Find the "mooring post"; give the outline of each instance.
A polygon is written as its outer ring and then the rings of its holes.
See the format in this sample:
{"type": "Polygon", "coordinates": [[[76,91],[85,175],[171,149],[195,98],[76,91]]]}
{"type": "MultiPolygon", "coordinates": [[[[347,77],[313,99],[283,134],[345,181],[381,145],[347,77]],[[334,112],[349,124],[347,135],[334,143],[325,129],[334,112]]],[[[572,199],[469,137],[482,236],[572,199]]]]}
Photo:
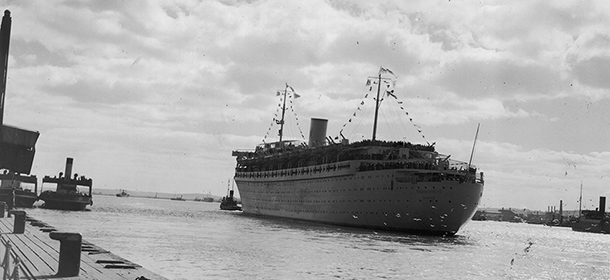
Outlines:
{"type": "Polygon", "coordinates": [[[56,276],[63,277],[69,277],[78,276],[80,268],[81,256],[82,236],[80,233],[58,232],[50,232],[50,238],[56,240],[60,241],[59,264],[58,271],[56,276]]]}
{"type": "Polygon", "coordinates": [[[10,209],[9,214],[13,214],[15,216],[14,220],[14,224],[13,233],[18,234],[23,234],[25,230],[25,220],[26,212],[21,210],[11,210],[10,209]]]}
{"type": "Polygon", "coordinates": [[[6,202],[2,201],[0,201],[0,218],[4,218],[5,216],[5,214],[6,202]]]}

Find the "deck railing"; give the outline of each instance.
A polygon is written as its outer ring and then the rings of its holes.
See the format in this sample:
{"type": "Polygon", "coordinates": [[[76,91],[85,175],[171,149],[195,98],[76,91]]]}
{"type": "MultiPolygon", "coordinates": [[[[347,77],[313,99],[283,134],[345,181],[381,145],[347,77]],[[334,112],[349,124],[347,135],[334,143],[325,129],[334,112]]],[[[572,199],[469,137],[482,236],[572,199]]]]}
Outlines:
{"type": "Polygon", "coordinates": [[[4,255],[0,266],[3,271],[3,280],[7,280],[8,279],[12,280],[16,280],[20,279],[19,274],[19,267],[21,263],[20,258],[12,252],[12,245],[9,240],[5,240],[4,236],[0,236],[0,240],[4,249],[4,255]]]}

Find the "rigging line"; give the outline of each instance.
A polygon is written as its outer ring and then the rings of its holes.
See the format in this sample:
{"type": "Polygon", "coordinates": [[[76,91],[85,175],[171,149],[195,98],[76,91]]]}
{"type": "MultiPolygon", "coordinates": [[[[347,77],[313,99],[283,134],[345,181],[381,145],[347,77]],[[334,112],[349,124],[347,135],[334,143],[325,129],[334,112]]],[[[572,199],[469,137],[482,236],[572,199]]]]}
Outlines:
{"type": "Polygon", "coordinates": [[[356,122],[362,122],[362,115],[367,113],[366,112],[366,108],[367,110],[366,103],[367,105],[366,98],[368,97],[368,93],[366,94],[365,94],[364,98],[360,100],[359,104],[355,112],[351,114],[348,121],[343,124],[342,129],[345,132],[344,135],[347,134],[349,138],[353,133],[355,129],[356,129],[361,125],[356,122]],[[351,132],[347,132],[350,130],[351,128],[351,132]]]}
{"type": "Polygon", "coordinates": [[[278,105],[275,112],[269,128],[262,142],[265,143],[266,139],[269,137],[271,132],[275,132],[277,131],[273,129],[274,125],[278,120],[278,114],[281,108],[281,103],[282,105],[283,98],[280,96],[278,105]]]}
{"type": "Polygon", "coordinates": [[[363,123],[367,120],[370,115],[370,113],[369,106],[362,106],[356,117],[351,117],[352,122],[347,124],[351,127],[351,132],[347,134],[355,135],[360,128],[363,127],[363,123]]]}
{"type": "Polygon", "coordinates": [[[391,108],[387,107],[387,109],[381,110],[380,111],[381,116],[384,120],[384,124],[383,124],[386,128],[385,134],[388,135],[386,140],[394,139],[399,140],[400,138],[398,131],[400,130],[395,121],[395,116],[393,113],[391,108]]]}

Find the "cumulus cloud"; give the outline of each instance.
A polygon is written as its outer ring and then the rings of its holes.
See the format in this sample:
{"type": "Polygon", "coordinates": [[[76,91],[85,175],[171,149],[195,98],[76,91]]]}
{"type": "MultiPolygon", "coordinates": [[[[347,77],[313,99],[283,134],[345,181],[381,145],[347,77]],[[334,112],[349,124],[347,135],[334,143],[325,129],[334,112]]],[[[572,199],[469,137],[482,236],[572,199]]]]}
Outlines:
{"type": "Polygon", "coordinates": [[[204,1],[182,1],[142,2],[12,2],[5,7],[12,12],[13,21],[5,113],[7,123],[42,131],[35,163],[38,173],[47,173],[63,163],[64,156],[79,156],[78,162],[105,186],[125,189],[124,181],[104,175],[118,170],[111,163],[120,162],[121,169],[133,174],[146,174],[155,179],[146,182],[151,190],[163,190],[170,183],[190,192],[195,181],[219,185],[218,194],[225,191],[220,182],[233,174],[234,159],[230,155],[231,148],[254,148],[265,136],[279,104],[275,93],[289,83],[301,96],[289,110],[297,113],[301,130],[307,132],[310,117],[329,118],[329,135],[336,135],[345,126],[355,140],[370,137],[374,91],[364,86],[368,76],[376,76],[381,65],[396,73],[395,99],[383,93],[380,136],[403,140],[469,143],[477,123],[483,126],[480,154],[492,154],[506,162],[500,167],[497,160],[482,160],[480,166],[487,170],[489,181],[504,188],[512,187],[510,177],[518,177],[519,185],[550,187],[561,181],[561,156],[599,173],[582,174],[599,178],[608,146],[601,139],[607,129],[608,79],[608,4],[602,1],[550,3],[542,0],[524,3],[432,1],[404,3],[400,1],[204,1]],[[205,166],[196,178],[185,174],[194,166],[205,166]],[[544,166],[552,175],[552,184],[544,183],[544,166]],[[184,174],[178,183],[161,174],[184,174]],[[578,155],[587,159],[579,163],[578,155]]]}

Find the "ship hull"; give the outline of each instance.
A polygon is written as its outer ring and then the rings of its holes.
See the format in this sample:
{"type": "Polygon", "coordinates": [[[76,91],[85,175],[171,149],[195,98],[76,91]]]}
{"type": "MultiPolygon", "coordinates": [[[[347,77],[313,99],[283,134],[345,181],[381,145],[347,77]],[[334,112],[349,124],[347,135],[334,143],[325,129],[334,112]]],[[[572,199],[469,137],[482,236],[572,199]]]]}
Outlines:
{"type": "Polygon", "coordinates": [[[43,207],[48,209],[65,210],[78,211],[85,210],[87,205],[92,205],[92,201],[91,197],[82,195],[74,194],[62,194],[48,191],[40,194],[40,200],[44,201],[43,207]]]}
{"type": "MultiPolygon", "coordinates": [[[[19,207],[32,208],[34,203],[39,199],[36,193],[29,191],[16,189],[14,192],[14,203],[15,203],[14,207],[19,207]]],[[[0,201],[4,201],[8,205],[12,205],[13,193],[13,189],[0,189],[0,201]]]]}
{"type": "Polygon", "coordinates": [[[590,219],[582,218],[572,224],[572,230],[575,231],[584,232],[597,233],[610,234],[610,219],[590,219]]]}
{"type": "Polygon", "coordinates": [[[387,169],[381,170],[357,171],[353,168],[342,170],[329,168],[323,169],[316,174],[308,173],[295,176],[293,172],[285,172],[286,176],[271,177],[262,175],[250,176],[246,174],[238,174],[235,179],[242,201],[243,213],[287,218],[347,226],[436,235],[454,235],[471,219],[476,210],[483,191],[483,183],[475,180],[466,181],[452,180],[433,180],[423,181],[415,178],[436,178],[441,172],[426,170],[387,169]]]}

